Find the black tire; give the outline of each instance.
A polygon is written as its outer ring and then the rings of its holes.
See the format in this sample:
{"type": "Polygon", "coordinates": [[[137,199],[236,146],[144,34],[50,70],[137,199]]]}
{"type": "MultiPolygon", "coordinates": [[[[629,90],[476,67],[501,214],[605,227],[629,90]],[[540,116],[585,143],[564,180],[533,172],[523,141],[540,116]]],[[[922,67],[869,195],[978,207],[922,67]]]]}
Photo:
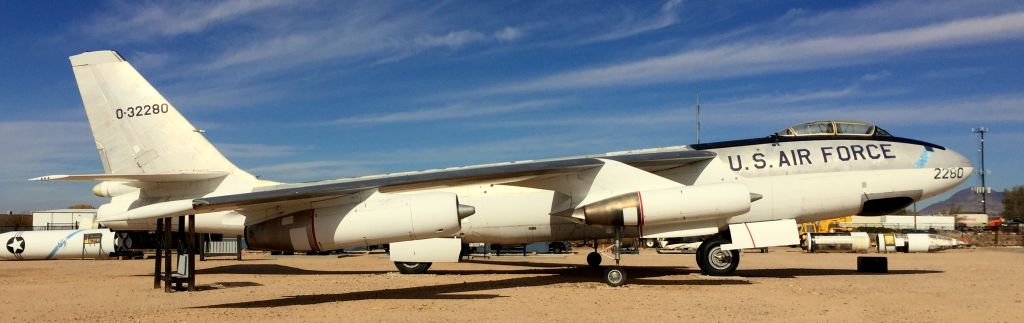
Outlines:
{"type": "Polygon", "coordinates": [[[399,272],[403,274],[422,274],[426,272],[432,264],[431,262],[394,262],[395,265],[399,272]]]}
{"type": "Polygon", "coordinates": [[[568,248],[567,247],[564,243],[560,242],[553,242],[549,244],[549,253],[564,253],[566,252],[568,248]]]}
{"type": "Polygon", "coordinates": [[[733,250],[729,251],[721,250],[721,245],[730,243],[732,242],[719,236],[716,236],[704,241],[698,249],[697,258],[698,266],[700,267],[702,274],[710,276],[725,276],[732,275],[737,268],[740,260],[740,250],[733,250]]]}
{"type": "Polygon", "coordinates": [[[587,261],[588,265],[592,268],[599,268],[602,261],[602,258],[600,254],[596,252],[590,252],[587,257],[587,261]]]}
{"type": "Polygon", "coordinates": [[[627,277],[625,271],[620,267],[610,267],[605,271],[604,278],[605,283],[612,287],[618,287],[626,284],[627,277]]]}
{"type": "Polygon", "coordinates": [[[653,239],[643,239],[642,245],[646,248],[655,248],[657,245],[657,240],[653,239]]]}

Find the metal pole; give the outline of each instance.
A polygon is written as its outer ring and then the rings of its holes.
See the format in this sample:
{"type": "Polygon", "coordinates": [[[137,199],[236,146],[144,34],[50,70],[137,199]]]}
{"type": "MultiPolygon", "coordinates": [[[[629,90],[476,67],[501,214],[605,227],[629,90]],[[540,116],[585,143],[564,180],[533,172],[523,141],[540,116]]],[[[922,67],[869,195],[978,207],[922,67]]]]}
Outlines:
{"type": "Polygon", "coordinates": [[[701,129],[700,108],[700,95],[699,91],[700,90],[696,91],[696,142],[698,145],[701,141],[700,136],[701,129]]]}
{"type": "MultiPolygon", "coordinates": [[[[185,238],[186,231],[185,224],[185,218],[187,217],[183,216],[178,216],[178,233],[175,239],[179,257],[180,260],[180,255],[185,255],[186,253],[185,247],[183,239],[185,238]]],[[[175,280],[175,285],[176,289],[181,290],[183,286],[181,280],[175,280]]],[[[179,260],[178,266],[180,267],[182,265],[179,260]]]]}
{"type": "Polygon", "coordinates": [[[200,234],[199,236],[200,252],[200,261],[206,261],[206,251],[208,243],[208,238],[209,238],[208,234],[200,234]]]}
{"type": "Polygon", "coordinates": [[[985,134],[988,130],[983,127],[980,131],[980,139],[981,161],[982,172],[981,176],[982,184],[982,201],[983,213],[987,214],[987,194],[988,188],[986,182],[986,177],[987,177],[985,165],[985,134]]]}
{"type": "Polygon", "coordinates": [[[171,277],[171,253],[170,249],[171,241],[171,218],[163,218],[164,223],[163,228],[163,238],[165,250],[166,250],[164,260],[164,292],[171,292],[171,285],[170,281],[171,277]]]}
{"type": "Polygon", "coordinates": [[[195,281],[195,266],[196,262],[195,255],[196,257],[195,246],[195,215],[191,213],[188,217],[188,263],[188,291],[193,292],[196,290],[195,281]]]}
{"type": "MultiPolygon", "coordinates": [[[[157,239],[155,254],[154,273],[154,289],[157,289],[161,287],[160,278],[160,273],[162,257],[163,242],[157,239]]],[[[156,219],[156,237],[159,237],[163,230],[163,219],[156,219]]]]}
{"type": "Polygon", "coordinates": [[[241,262],[242,258],[242,235],[237,235],[236,238],[236,260],[241,262]]]}

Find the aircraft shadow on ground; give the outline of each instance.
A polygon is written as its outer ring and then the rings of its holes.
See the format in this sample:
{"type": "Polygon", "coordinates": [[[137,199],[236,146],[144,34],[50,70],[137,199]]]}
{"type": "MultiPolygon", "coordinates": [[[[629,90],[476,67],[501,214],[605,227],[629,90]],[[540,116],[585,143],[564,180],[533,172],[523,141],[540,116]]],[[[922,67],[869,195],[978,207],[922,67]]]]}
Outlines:
{"type": "Polygon", "coordinates": [[[871,276],[925,274],[932,274],[941,273],[944,271],[928,270],[890,270],[886,273],[879,273],[859,272],[854,269],[824,269],[802,268],[774,268],[772,269],[765,269],[737,270],[736,274],[743,277],[762,278],[792,278],[812,276],[871,276]]]}
{"type": "MultiPolygon", "coordinates": [[[[195,308],[252,308],[303,305],[376,299],[407,299],[462,300],[492,299],[502,297],[494,293],[466,294],[459,293],[484,292],[511,288],[532,287],[563,284],[600,282],[603,270],[575,264],[541,263],[476,260],[469,260],[470,263],[510,266],[533,267],[529,269],[461,270],[430,270],[429,275],[473,275],[492,274],[531,275],[527,277],[518,277],[506,279],[389,289],[330,294],[316,294],[289,296],[282,298],[203,306],[195,308]]],[[[628,284],[643,286],[669,286],[748,285],[753,283],[743,278],[792,278],[812,276],[854,276],[928,274],[939,273],[943,271],[921,270],[892,270],[887,274],[864,273],[849,269],[809,269],[795,268],[738,270],[738,276],[718,278],[655,279],[659,277],[699,274],[699,270],[682,267],[656,266],[624,267],[629,277],[628,284]]],[[[276,275],[356,275],[393,273],[393,271],[368,271],[352,270],[332,271],[310,270],[274,264],[239,264],[198,270],[197,274],[253,274],[276,275]]]]}
{"type": "MultiPolygon", "coordinates": [[[[376,299],[476,300],[498,298],[503,296],[491,293],[475,294],[459,294],[461,293],[484,292],[505,289],[542,286],[571,283],[598,283],[603,271],[586,268],[561,268],[559,269],[545,269],[505,271],[510,274],[546,274],[541,276],[520,277],[505,279],[474,282],[462,282],[448,284],[330,294],[316,294],[289,296],[283,298],[242,302],[195,307],[196,308],[259,308],[303,305],[376,299]]],[[[652,279],[660,276],[687,274],[694,271],[670,267],[640,267],[635,270],[627,269],[630,279],[628,284],[647,286],[682,285],[743,285],[752,283],[741,279],[704,279],[666,280],[652,279]]],[[[443,270],[434,273],[438,275],[461,275],[472,274],[478,271],[443,270]]]]}

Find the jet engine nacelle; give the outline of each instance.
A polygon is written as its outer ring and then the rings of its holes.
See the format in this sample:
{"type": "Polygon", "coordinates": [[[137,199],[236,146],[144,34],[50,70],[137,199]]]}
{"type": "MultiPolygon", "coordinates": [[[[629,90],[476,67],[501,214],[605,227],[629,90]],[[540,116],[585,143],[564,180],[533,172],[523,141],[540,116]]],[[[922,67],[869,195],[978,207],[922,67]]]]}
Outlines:
{"type": "Polygon", "coordinates": [[[294,251],[323,251],[355,246],[364,246],[385,243],[451,236],[460,230],[460,219],[476,212],[471,206],[459,205],[455,194],[442,192],[411,194],[375,194],[366,200],[358,203],[305,210],[245,227],[245,235],[248,248],[259,250],[294,251]]]}
{"type": "Polygon", "coordinates": [[[748,212],[752,201],[761,197],[756,194],[751,194],[745,185],[737,183],[725,183],[691,186],[681,186],[673,188],[643,191],[621,195],[593,203],[583,207],[586,224],[606,225],[637,226],[699,221],[735,216],[748,212]]]}

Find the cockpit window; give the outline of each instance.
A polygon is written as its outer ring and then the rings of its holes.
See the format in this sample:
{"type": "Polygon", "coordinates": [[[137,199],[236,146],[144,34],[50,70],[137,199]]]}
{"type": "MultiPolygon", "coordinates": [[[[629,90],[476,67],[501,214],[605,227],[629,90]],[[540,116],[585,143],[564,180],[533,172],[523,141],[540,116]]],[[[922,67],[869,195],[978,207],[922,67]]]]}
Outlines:
{"type": "Polygon", "coordinates": [[[790,128],[795,135],[831,135],[835,133],[834,130],[833,125],[831,121],[821,121],[817,122],[813,122],[801,124],[790,128]]]}
{"type": "Polygon", "coordinates": [[[874,126],[872,125],[860,123],[836,122],[837,130],[837,134],[850,135],[872,135],[874,126]]]}
{"type": "Polygon", "coordinates": [[[783,130],[776,133],[777,136],[821,136],[825,135],[862,136],[882,136],[891,137],[890,133],[872,124],[860,121],[852,121],[844,120],[840,121],[834,120],[828,121],[818,121],[800,124],[783,130]]]}

